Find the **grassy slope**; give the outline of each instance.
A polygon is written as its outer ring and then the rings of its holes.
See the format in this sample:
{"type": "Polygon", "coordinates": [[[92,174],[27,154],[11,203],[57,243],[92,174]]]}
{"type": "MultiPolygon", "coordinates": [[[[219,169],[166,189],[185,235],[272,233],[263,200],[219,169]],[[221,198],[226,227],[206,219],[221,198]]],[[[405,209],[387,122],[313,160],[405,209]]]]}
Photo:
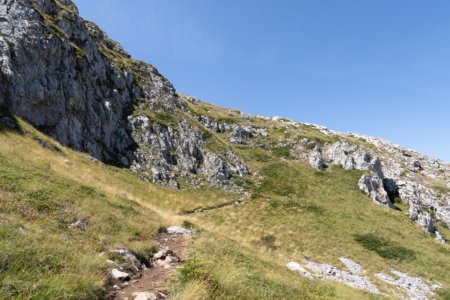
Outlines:
{"type": "MultiPolygon", "coordinates": [[[[301,278],[285,269],[286,255],[299,260],[306,254],[317,261],[338,264],[337,257],[346,255],[359,262],[369,271],[386,271],[392,266],[426,278],[436,280],[446,285],[450,284],[449,263],[450,247],[439,245],[410,222],[404,212],[391,211],[375,206],[358,189],[356,183],[361,173],[334,168],[321,175],[302,163],[279,159],[274,151],[227,145],[245,158],[255,174],[253,180],[263,182],[259,189],[251,182],[247,184],[255,196],[244,205],[188,217],[179,215],[180,212],[202,206],[211,206],[232,200],[236,195],[213,189],[193,189],[182,191],[166,189],[140,181],[126,170],[97,164],[45,137],[19,119],[22,133],[1,130],[0,138],[0,298],[22,297],[87,299],[98,297],[109,271],[104,262],[107,257],[98,257],[99,253],[121,245],[145,254],[152,248],[152,236],[160,225],[181,224],[183,220],[189,220],[201,230],[200,236],[194,241],[191,251],[192,260],[173,284],[174,297],[180,299],[224,298],[245,299],[269,298],[354,299],[374,298],[374,296],[330,282],[312,282],[301,278]],[[355,241],[355,235],[373,232],[395,245],[414,251],[415,259],[384,259],[355,241]],[[86,231],[69,229],[67,225],[79,218],[87,218],[90,224],[86,231]],[[54,151],[40,147],[31,137],[44,139],[61,151],[54,151]]],[[[266,120],[256,119],[256,125],[270,127],[271,136],[264,141],[274,143],[283,138],[318,134],[308,127],[296,132],[287,132],[266,120]]],[[[208,113],[239,121],[237,112],[220,110],[211,106],[208,113]]],[[[226,144],[224,135],[211,133],[213,139],[226,144]]]]}
{"type": "MultiPolygon", "coordinates": [[[[301,262],[305,255],[316,261],[341,266],[338,260],[339,256],[347,256],[362,264],[369,273],[373,281],[385,291],[392,291],[390,287],[379,281],[372,275],[377,272],[388,272],[391,267],[434,282],[441,282],[444,286],[440,296],[447,298],[450,281],[450,247],[439,243],[412,223],[407,216],[407,207],[399,205],[401,210],[390,210],[374,205],[356,184],[363,173],[359,171],[346,171],[338,167],[333,167],[323,173],[314,171],[307,163],[278,157],[274,147],[265,150],[247,146],[234,146],[236,152],[246,159],[257,179],[261,184],[257,187],[247,184],[253,195],[252,199],[245,204],[231,209],[217,210],[197,215],[195,223],[217,234],[221,232],[238,243],[247,247],[259,249],[266,253],[272,253],[272,257],[288,256],[301,262]]],[[[276,122],[253,118],[243,123],[269,128],[270,135],[263,142],[272,145],[284,140],[297,140],[305,137],[315,140],[319,143],[326,141],[337,141],[337,137],[324,136],[312,127],[303,126],[299,129],[285,129],[276,122]]],[[[239,112],[200,103],[195,110],[215,118],[238,118],[239,112]]],[[[446,237],[450,231],[442,225],[440,229],[446,237]]],[[[287,261],[278,257],[283,263],[287,261]]]]}
{"type": "MultiPolygon", "coordinates": [[[[197,189],[182,191],[167,189],[142,182],[126,170],[91,162],[84,155],[66,148],[35,130],[23,121],[18,120],[22,132],[10,131],[0,127],[0,299],[95,299],[101,297],[103,288],[107,281],[109,270],[105,262],[109,255],[98,256],[112,248],[123,246],[146,256],[153,247],[152,238],[159,227],[182,223],[186,219],[177,213],[200,206],[210,206],[231,200],[237,196],[213,189],[197,189]],[[86,231],[68,228],[69,224],[78,219],[87,219],[90,225],[86,231]],[[53,150],[39,146],[35,138],[46,141],[53,150]]],[[[227,294],[231,292],[248,295],[286,295],[290,290],[291,296],[299,293],[321,298],[325,295],[333,295],[333,288],[327,285],[303,281],[293,282],[294,275],[286,271],[283,265],[267,265],[267,257],[253,249],[242,250],[241,246],[228,239],[204,231],[192,247],[202,254],[208,253],[208,258],[222,259],[223,251],[230,251],[240,259],[252,261],[256,264],[248,267],[240,274],[250,282],[235,282],[233,286],[227,286],[219,279],[221,287],[215,289],[215,293],[227,294]],[[274,280],[267,280],[258,273],[261,269],[282,273],[274,280]],[[253,279],[264,286],[253,285],[254,292],[248,289],[253,279]]],[[[190,279],[180,282],[176,285],[180,292],[192,291],[193,284],[190,279]]],[[[226,266],[207,266],[206,273],[222,274],[226,266]]],[[[213,292],[205,288],[204,293],[213,292]]],[[[237,270],[241,267],[233,266],[237,270]]]]}

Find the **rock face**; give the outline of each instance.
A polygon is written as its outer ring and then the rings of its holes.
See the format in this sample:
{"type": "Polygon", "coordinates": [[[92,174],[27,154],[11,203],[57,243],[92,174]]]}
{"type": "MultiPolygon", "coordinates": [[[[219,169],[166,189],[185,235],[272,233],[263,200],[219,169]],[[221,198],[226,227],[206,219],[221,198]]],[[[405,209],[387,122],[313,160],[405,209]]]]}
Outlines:
{"type": "Polygon", "coordinates": [[[387,193],[385,189],[384,190],[383,180],[377,175],[372,176],[368,175],[363,175],[358,184],[359,188],[369,195],[373,202],[379,205],[390,208],[394,208],[394,206],[391,202],[387,193]]]}
{"type": "MultiPolygon", "coordinates": [[[[208,152],[202,145],[205,140],[201,130],[188,122],[182,115],[167,123],[157,122],[157,116],[166,116],[187,111],[187,105],[177,94],[172,84],[152,66],[132,59],[119,44],[111,40],[94,24],[82,19],[71,0],[2,0],[0,6],[0,107],[27,120],[42,131],[65,145],[80,151],[88,152],[90,156],[101,161],[130,167],[144,179],[173,187],[178,187],[177,177],[202,173],[200,179],[205,176],[212,182],[224,187],[232,176],[241,176],[245,168],[229,169],[243,162],[239,159],[225,163],[225,154],[208,152]],[[135,112],[152,112],[151,116],[135,112]]],[[[228,127],[207,119],[200,120],[217,132],[225,131],[228,127]]]]}
{"type": "Polygon", "coordinates": [[[382,179],[381,163],[378,157],[372,155],[372,153],[359,146],[345,142],[338,142],[333,144],[327,149],[325,153],[327,160],[334,164],[341,165],[344,169],[349,170],[367,170],[372,171],[379,175],[382,179]]]}
{"type": "Polygon", "coordinates": [[[325,170],[326,166],[321,148],[317,145],[316,146],[309,156],[309,162],[312,167],[319,171],[321,171],[325,170]]]}
{"type": "Polygon", "coordinates": [[[1,59],[0,78],[2,84],[0,88],[0,106],[6,108],[10,112],[24,118],[62,143],[75,149],[88,152],[93,156],[101,160],[127,165],[133,157],[133,141],[126,129],[127,125],[125,116],[140,92],[135,83],[135,79],[131,72],[122,71],[112,65],[100,50],[100,46],[71,2],[67,0],[55,2],[50,0],[30,1],[5,0],[0,3],[0,55],[1,59]]]}

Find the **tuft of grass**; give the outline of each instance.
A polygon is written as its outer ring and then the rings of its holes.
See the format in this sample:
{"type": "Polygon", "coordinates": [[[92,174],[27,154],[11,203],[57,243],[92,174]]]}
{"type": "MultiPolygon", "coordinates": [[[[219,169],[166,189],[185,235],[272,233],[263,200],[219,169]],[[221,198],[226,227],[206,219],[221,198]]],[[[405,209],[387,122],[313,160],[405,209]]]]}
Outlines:
{"type": "Polygon", "coordinates": [[[444,184],[435,184],[430,187],[432,188],[440,194],[443,194],[450,193],[450,189],[444,184]]]}
{"type": "Polygon", "coordinates": [[[275,250],[279,247],[276,246],[276,237],[273,235],[268,234],[270,235],[265,235],[261,236],[259,242],[262,246],[267,248],[271,250],[275,250]]]}
{"type": "Polygon", "coordinates": [[[367,234],[355,235],[355,240],[361,245],[368,250],[376,252],[380,256],[387,259],[406,260],[411,260],[416,257],[415,252],[409,249],[399,245],[394,242],[371,233],[367,234]]]}
{"type": "Polygon", "coordinates": [[[284,146],[280,147],[274,147],[272,150],[272,154],[278,158],[284,158],[289,159],[291,158],[291,154],[290,153],[291,147],[289,146],[284,146]]]}
{"type": "Polygon", "coordinates": [[[266,163],[271,161],[272,159],[272,157],[263,151],[258,149],[255,149],[251,151],[249,155],[250,159],[260,162],[266,163]]]}

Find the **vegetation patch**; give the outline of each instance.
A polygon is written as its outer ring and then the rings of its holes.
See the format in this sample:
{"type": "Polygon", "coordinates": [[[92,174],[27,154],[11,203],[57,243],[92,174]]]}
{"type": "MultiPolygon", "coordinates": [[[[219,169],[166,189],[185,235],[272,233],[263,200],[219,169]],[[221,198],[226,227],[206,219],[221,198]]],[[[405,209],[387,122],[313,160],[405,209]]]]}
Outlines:
{"type": "Polygon", "coordinates": [[[257,197],[263,195],[267,195],[274,194],[280,196],[288,196],[292,195],[301,196],[306,189],[306,185],[296,180],[301,177],[301,173],[298,169],[290,167],[290,166],[284,163],[274,163],[263,167],[260,173],[264,177],[262,182],[259,187],[255,191],[253,197],[257,197]]]}
{"type": "Polygon", "coordinates": [[[387,259],[404,260],[410,260],[415,258],[415,252],[411,250],[401,246],[394,242],[375,235],[376,234],[368,233],[370,234],[355,235],[355,240],[361,245],[368,250],[376,252],[380,256],[387,259]]]}
{"type": "Polygon", "coordinates": [[[270,155],[263,151],[258,149],[253,149],[255,150],[249,151],[249,158],[258,162],[269,162],[273,159],[272,158],[270,155]]]}
{"type": "Polygon", "coordinates": [[[440,194],[442,195],[443,194],[450,193],[450,189],[444,184],[434,184],[434,185],[430,187],[432,188],[440,194]]]}
{"type": "Polygon", "coordinates": [[[272,154],[278,158],[282,158],[289,159],[291,158],[290,149],[291,151],[291,146],[287,145],[288,146],[274,147],[272,150],[272,154]]]}
{"type": "Polygon", "coordinates": [[[275,250],[279,248],[278,247],[276,244],[276,237],[273,235],[272,235],[268,234],[270,235],[265,235],[261,236],[258,243],[264,247],[265,247],[271,250],[275,250]]]}

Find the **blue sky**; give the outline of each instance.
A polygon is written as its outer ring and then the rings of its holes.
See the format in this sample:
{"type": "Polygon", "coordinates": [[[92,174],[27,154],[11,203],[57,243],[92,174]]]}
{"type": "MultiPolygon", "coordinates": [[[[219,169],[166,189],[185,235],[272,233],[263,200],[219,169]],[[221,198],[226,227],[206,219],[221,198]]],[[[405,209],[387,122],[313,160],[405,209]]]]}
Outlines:
{"type": "Polygon", "coordinates": [[[198,0],[75,0],[83,17],[97,23],[112,38],[120,42],[133,57],[151,63],[174,84],[179,92],[193,95],[211,103],[239,109],[252,114],[285,116],[299,121],[321,124],[338,131],[350,131],[385,138],[402,145],[450,162],[450,17],[450,0],[425,1],[421,0],[308,0],[232,0],[222,1],[198,0]]]}

